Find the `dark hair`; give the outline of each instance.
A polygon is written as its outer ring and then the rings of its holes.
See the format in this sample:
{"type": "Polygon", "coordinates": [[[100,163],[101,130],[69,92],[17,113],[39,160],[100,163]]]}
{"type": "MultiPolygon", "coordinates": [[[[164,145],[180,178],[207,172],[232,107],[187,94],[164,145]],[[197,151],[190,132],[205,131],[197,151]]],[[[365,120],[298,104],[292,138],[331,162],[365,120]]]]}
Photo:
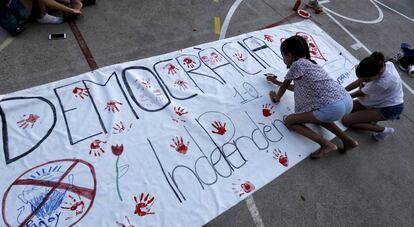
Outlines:
{"type": "Polygon", "coordinates": [[[382,52],[373,52],[371,55],[363,59],[356,68],[356,74],[358,78],[365,78],[372,77],[378,75],[384,66],[385,58],[382,52]]]}
{"type": "Polygon", "coordinates": [[[303,37],[296,35],[288,38],[282,42],[280,49],[283,54],[289,54],[289,53],[293,55],[295,61],[299,59],[304,57],[309,60],[315,64],[317,63],[315,61],[311,59],[310,54],[309,47],[306,41],[303,37]]]}

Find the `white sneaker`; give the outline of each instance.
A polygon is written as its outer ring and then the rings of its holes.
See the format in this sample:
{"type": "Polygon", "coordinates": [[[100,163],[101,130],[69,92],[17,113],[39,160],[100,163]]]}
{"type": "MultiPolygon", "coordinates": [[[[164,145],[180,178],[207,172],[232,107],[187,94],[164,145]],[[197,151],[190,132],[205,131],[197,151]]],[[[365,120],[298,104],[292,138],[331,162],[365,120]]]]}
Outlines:
{"type": "Polygon", "coordinates": [[[385,127],[384,131],[382,132],[377,133],[373,133],[372,138],[373,136],[374,140],[378,141],[382,141],[386,139],[396,131],[392,128],[385,127]]]}
{"type": "Polygon", "coordinates": [[[42,17],[37,19],[38,22],[44,24],[59,24],[64,22],[63,18],[54,16],[47,14],[46,14],[42,17]]]}

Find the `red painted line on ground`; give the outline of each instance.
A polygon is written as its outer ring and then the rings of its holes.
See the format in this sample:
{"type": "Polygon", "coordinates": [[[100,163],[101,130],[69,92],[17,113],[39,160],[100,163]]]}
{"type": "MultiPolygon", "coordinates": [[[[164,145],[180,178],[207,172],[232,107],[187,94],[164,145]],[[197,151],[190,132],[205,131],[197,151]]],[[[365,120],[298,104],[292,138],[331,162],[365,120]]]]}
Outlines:
{"type": "Polygon", "coordinates": [[[87,44],[82,35],[79,29],[74,21],[68,23],[77,41],[86,60],[87,61],[90,68],[92,70],[98,69],[98,66],[90,50],[87,45],[87,44]]]}
{"type": "Polygon", "coordinates": [[[66,183],[51,181],[40,180],[28,179],[21,179],[16,181],[13,185],[27,185],[40,186],[49,187],[57,189],[62,189],[73,192],[74,193],[84,197],[90,200],[93,198],[93,189],[92,189],[81,187],[66,183]]]}
{"type": "Polygon", "coordinates": [[[286,22],[288,22],[288,21],[298,15],[297,14],[295,11],[294,13],[293,13],[279,21],[268,25],[259,29],[260,30],[266,29],[269,28],[278,26],[286,22]]]}
{"type": "MultiPolygon", "coordinates": [[[[53,186],[50,191],[47,193],[45,197],[42,201],[30,215],[19,225],[19,227],[23,227],[26,226],[27,223],[46,202],[54,191],[56,190],[57,186],[56,184],[54,188],[53,186]]],[[[60,178],[57,182],[59,185],[63,180],[71,171],[79,162],[80,161],[75,161],[66,171],[60,178]]]]}

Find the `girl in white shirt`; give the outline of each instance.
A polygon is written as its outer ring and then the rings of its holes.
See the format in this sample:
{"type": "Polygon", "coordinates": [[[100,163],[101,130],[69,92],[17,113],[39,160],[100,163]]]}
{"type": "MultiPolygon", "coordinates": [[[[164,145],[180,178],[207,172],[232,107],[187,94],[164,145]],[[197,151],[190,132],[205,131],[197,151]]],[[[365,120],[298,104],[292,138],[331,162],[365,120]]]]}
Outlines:
{"type": "Polygon", "coordinates": [[[384,61],[384,55],[379,52],[374,52],[368,57],[362,60],[356,69],[357,80],[353,82],[346,87],[346,91],[351,91],[358,87],[358,91],[351,93],[351,97],[359,99],[354,100],[353,109],[352,113],[345,116],[342,120],[343,124],[348,127],[370,131],[374,132],[373,137],[376,141],[384,140],[395,132],[394,128],[385,127],[375,124],[379,121],[398,119],[403,110],[403,92],[401,80],[397,71],[393,63],[384,61]]]}

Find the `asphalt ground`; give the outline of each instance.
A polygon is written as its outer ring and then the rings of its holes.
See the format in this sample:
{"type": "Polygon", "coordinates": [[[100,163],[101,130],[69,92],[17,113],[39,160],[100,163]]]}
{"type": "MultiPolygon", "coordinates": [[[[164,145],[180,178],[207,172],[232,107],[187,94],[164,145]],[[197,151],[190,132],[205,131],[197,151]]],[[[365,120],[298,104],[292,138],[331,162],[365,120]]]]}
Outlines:
{"type": "MultiPolygon", "coordinates": [[[[222,24],[233,5],[234,13],[230,19],[225,38],[249,32],[271,25],[296,22],[304,19],[292,14],[293,1],[271,0],[220,0],[154,1],[124,0],[118,1],[98,0],[97,5],[83,8],[83,15],[74,24],[46,25],[30,23],[20,36],[12,38],[0,29],[0,95],[77,75],[95,68],[158,55],[219,39],[219,34],[215,34],[214,18],[219,17],[222,24]],[[63,40],[48,41],[49,33],[65,32],[68,37],[63,40]],[[77,26],[84,41],[80,46],[72,30],[77,26]],[[90,52],[86,59],[84,53],[88,48],[90,52]]],[[[306,159],[255,193],[244,202],[239,203],[206,225],[210,226],[413,226],[414,220],[414,108],[414,79],[400,72],[405,85],[405,110],[400,120],[380,124],[396,128],[396,134],[384,142],[374,142],[368,133],[348,130],[349,135],[359,140],[360,146],[344,155],[333,153],[317,161],[306,159]]],[[[401,42],[414,43],[414,1],[410,0],[332,0],[323,2],[325,12],[319,15],[312,14],[311,20],[319,26],[358,59],[362,59],[372,51],[379,50],[389,56],[398,51],[401,42]]]]}

